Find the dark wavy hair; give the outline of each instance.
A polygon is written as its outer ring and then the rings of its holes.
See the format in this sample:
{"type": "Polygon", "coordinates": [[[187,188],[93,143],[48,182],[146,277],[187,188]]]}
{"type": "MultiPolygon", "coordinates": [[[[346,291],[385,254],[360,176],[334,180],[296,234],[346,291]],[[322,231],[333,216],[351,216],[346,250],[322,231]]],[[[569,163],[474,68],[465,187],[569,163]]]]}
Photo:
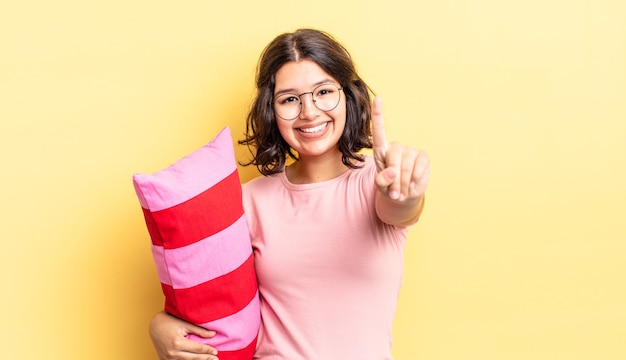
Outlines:
{"type": "Polygon", "coordinates": [[[275,73],[286,63],[306,59],[314,62],[338,81],[343,88],[346,102],[346,125],[337,146],[342,154],[342,162],[348,167],[359,168],[358,162],[363,162],[363,156],[358,153],[362,148],[372,148],[372,141],[370,127],[371,112],[370,103],[370,89],[357,73],[351,57],[345,47],[327,33],[313,29],[300,29],[292,33],[284,33],[275,38],[264,50],[257,65],[256,82],[257,94],[247,118],[245,138],[238,143],[242,145],[247,145],[253,156],[252,160],[241,165],[255,165],[263,175],[270,175],[283,171],[288,157],[298,161],[298,157],[279,133],[272,104],[275,87],[275,73]]]}

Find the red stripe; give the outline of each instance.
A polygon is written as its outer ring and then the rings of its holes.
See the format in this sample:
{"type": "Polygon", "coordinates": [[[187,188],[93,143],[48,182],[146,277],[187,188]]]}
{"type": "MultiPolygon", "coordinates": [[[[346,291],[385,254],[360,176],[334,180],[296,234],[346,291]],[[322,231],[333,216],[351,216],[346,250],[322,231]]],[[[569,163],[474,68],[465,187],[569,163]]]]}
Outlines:
{"type": "Polygon", "coordinates": [[[256,294],[258,287],[255,275],[253,253],[239,268],[229,273],[193,287],[184,289],[173,289],[168,285],[162,284],[166,298],[165,309],[174,315],[197,324],[205,323],[231,315],[239,311],[249,304],[256,294]]]}
{"type": "Polygon", "coordinates": [[[142,208],[145,220],[149,234],[153,244],[159,246],[163,246],[163,241],[160,235],[159,230],[151,212],[148,209],[142,208]]]}
{"type": "Polygon", "coordinates": [[[162,245],[166,249],[170,249],[182,247],[204,239],[228,227],[243,215],[243,208],[241,198],[241,186],[237,170],[234,170],[229,176],[205,191],[191,199],[167,209],[151,212],[154,223],[154,229],[150,232],[154,245],[162,245]],[[159,240],[163,243],[158,244],[159,240]]]}
{"type": "Polygon", "coordinates": [[[163,291],[165,298],[165,304],[164,306],[165,310],[174,315],[181,318],[185,318],[178,310],[178,308],[174,291],[171,285],[161,283],[161,287],[163,291]]]}
{"type": "Polygon", "coordinates": [[[224,351],[224,350],[219,351],[218,356],[220,360],[252,360],[256,347],[257,337],[248,345],[244,348],[239,350],[224,351]]]}

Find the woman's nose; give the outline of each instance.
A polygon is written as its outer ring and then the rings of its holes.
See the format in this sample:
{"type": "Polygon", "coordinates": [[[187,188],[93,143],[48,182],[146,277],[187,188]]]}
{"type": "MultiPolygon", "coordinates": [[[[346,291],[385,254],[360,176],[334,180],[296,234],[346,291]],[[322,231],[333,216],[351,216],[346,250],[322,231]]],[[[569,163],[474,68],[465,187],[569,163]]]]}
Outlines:
{"type": "Polygon", "coordinates": [[[299,116],[303,119],[313,119],[317,117],[320,111],[317,107],[313,98],[312,93],[305,93],[300,96],[301,106],[302,108],[299,116]]]}

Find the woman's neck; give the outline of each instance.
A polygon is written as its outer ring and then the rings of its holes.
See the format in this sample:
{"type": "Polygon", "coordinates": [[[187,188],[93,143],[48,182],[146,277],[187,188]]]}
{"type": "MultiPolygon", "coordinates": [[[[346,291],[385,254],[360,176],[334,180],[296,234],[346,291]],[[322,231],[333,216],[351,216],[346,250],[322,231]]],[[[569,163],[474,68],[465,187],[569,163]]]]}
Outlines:
{"type": "Polygon", "coordinates": [[[287,178],[291,183],[298,184],[303,184],[320,182],[332,179],[346,172],[350,168],[342,163],[342,154],[338,152],[336,156],[317,157],[311,158],[302,157],[297,161],[292,164],[285,169],[287,178]]]}

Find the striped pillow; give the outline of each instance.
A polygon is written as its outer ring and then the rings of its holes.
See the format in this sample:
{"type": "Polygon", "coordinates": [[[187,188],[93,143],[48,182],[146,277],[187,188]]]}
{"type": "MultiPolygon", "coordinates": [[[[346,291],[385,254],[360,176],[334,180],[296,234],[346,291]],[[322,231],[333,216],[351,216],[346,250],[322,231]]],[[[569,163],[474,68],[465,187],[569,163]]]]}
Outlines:
{"type": "Polygon", "coordinates": [[[168,167],[154,174],[133,174],[133,181],[151,239],[153,256],[165,298],[165,310],[173,315],[217,332],[216,337],[205,339],[190,335],[194,340],[212,345],[218,349],[220,360],[238,359],[252,359],[260,322],[259,298],[250,239],[242,204],[241,189],[229,128],[224,128],[211,142],[168,167]]]}

